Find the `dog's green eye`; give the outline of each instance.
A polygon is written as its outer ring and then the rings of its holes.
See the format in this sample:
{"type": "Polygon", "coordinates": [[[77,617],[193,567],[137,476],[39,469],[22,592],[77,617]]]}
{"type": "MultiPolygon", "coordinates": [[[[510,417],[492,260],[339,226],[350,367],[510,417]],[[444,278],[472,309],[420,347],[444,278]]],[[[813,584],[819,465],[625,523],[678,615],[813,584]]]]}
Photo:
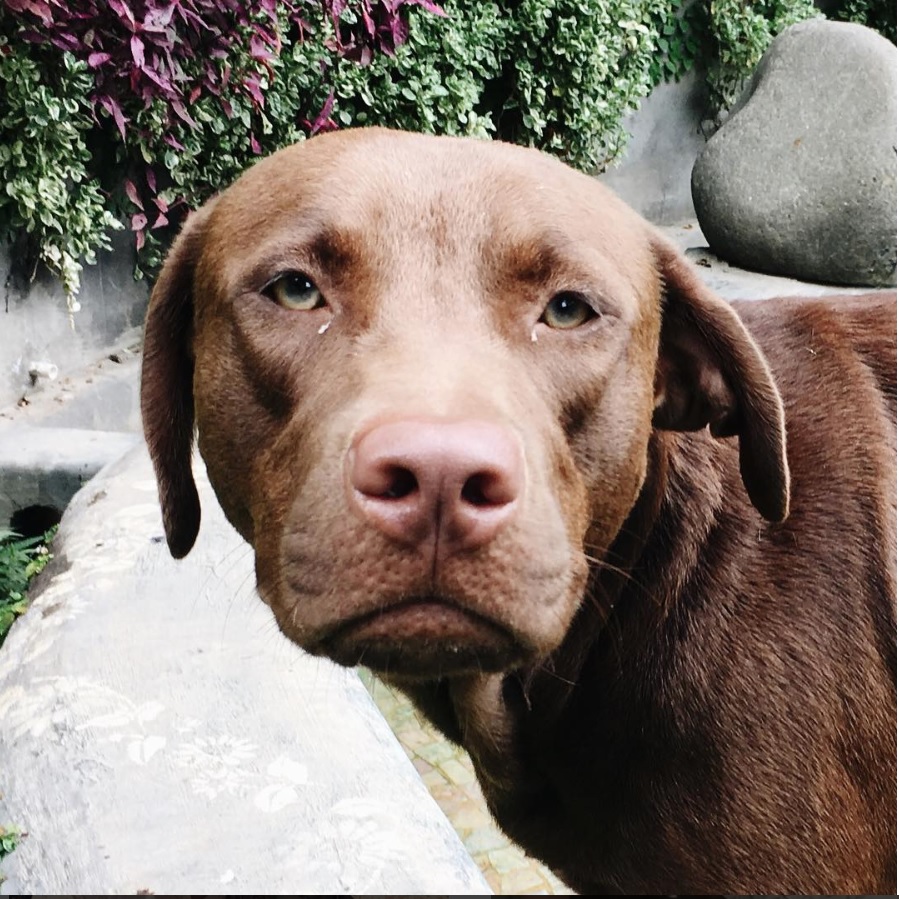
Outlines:
{"type": "Polygon", "coordinates": [[[577,294],[572,292],[562,292],[553,297],[546,307],[540,321],[555,329],[573,329],[596,317],[597,314],[589,304],[577,294]]]}
{"type": "Polygon", "coordinates": [[[266,292],[280,305],[286,309],[294,311],[310,311],[325,305],[325,301],[319,289],[309,277],[299,272],[292,272],[281,276],[274,281],[266,288],[266,292]]]}

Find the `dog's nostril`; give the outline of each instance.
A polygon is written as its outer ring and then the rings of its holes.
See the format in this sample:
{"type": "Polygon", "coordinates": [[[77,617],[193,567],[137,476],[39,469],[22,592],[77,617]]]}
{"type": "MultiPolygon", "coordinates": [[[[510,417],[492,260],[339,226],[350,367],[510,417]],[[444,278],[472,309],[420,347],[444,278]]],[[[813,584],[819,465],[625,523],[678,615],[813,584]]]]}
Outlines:
{"type": "Polygon", "coordinates": [[[478,507],[505,505],[515,499],[504,484],[502,478],[490,472],[483,472],[471,476],[465,481],[461,493],[462,500],[471,505],[478,507]]]}
{"type": "Polygon", "coordinates": [[[492,504],[487,495],[487,475],[479,474],[470,477],[465,481],[461,493],[462,500],[474,506],[484,506],[492,504]]]}
{"type": "Polygon", "coordinates": [[[387,499],[401,499],[415,492],[418,488],[418,483],[414,474],[409,469],[398,467],[389,469],[388,478],[388,483],[386,489],[380,494],[380,498],[387,499]]]}

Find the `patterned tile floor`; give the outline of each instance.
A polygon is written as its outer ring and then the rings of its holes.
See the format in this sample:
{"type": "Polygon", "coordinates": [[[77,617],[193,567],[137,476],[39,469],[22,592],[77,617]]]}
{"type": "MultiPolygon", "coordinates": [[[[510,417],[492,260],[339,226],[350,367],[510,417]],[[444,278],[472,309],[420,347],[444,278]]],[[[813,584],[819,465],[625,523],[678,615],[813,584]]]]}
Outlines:
{"type": "Polygon", "coordinates": [[[366,671],[360,669],[360,674],[371,695],[421,776],[423,781],[458,833],[468,851],[481,869],[488,883],[497,895],[569,895],[573,894],[548,869],[527,856],[501,833],[488,813],[468,756],[464,751],[450,743],[419,717],[405,697],[379,681],[366,671]]]}

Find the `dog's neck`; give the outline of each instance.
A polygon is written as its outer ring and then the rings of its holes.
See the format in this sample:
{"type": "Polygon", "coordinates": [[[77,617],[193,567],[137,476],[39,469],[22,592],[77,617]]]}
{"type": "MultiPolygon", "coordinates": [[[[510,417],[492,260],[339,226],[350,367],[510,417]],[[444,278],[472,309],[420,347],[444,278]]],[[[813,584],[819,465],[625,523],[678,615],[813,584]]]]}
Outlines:
{"type": "MultiPolygon", "coordinates": [[[[656,543],[665,542],[665,536],[676,523],[665,521],[676,508],[669,495],[671,491],[670,478],[682,473],[670,468],[672,434],[654,431],[648,449],[646,476],[635,504],[614,542],[599,560],[592,563],[587,589],[563,643],[548,660],[522,674],[521,681],[528,704],[561,712],[582,677],[583,668],[599,643],[607,639],[623,640],[619,627],[623,610],[629,620],[638,611],[642,626],[650,626],[652,619],[663,613],[663,607],[655,595],[640,595],[639,579],[635,573],[645,553],[653,550],[656,543]]],[[[591,543],[589,532],[586,543],[591,543]]]]}
{"type": "Polygon", "coordinates": [[[698,490],[720,497],[723,487],[707,457],[718,449],[708,436],[654,432],[649,448],[647,474],[636,503],[619,535],[602,560],[593,566],[587,590],[566,638],[557,651],[539,665],[507,675],[475,675],[446,682],[444,697],[451,705],[451,720],[439,725],[452,738],[462,743],[474,758],[484,789],[496,798],[535,784],[534,772],[525,773],[527,752],[523,748],[523,733],[534,728],[550,733],[577,693],[578,685],[601,675],[602,659],[611,653],[620,658],[662,625],[697,563],[714,522],[719,503],[703,504],[685,502],[683,498],[698,490]],[[644,568],[655,572],[652,592],[642,582],[640,571],[644,568]]]}

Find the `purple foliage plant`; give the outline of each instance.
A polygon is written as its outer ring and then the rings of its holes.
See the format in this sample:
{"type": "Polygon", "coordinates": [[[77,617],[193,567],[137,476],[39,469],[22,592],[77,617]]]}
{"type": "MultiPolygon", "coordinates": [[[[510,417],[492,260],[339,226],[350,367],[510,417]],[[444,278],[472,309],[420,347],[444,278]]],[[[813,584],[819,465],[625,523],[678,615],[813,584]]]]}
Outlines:
{"type": "MultiPolygon", "coordinates": [[[[190,108],[204,98],[214,97],[227,117],[232,118],[235,92],[245,94],[254,110],[264,110],[266,80],[276,76],[271,62],[282,52],[285,21],[294,40],[303,40],[325,16],[331,18],[334,34],[330,52],[366,66],[380,51],[392,55],[409,35],[404,7],[417,6],[442,16],[441,6],[428,0],[203,0],[2,0],[2,10],[16,22],[19,38],[33,44],[49,44],[86,62],[95,81],[90,100],[98,126],[111,119],[123,145],[127,146],[136,113],[155,104],[163,110],[163,141],[177,152],[185,149],[177,136],[180,129],[197,127],[190,108]]],[[[169,204],[158,190],[160,163],[132,160],[132,178],[124,179],[123,190],[136,210],[130,218],[138,249],[144,245],[147,230],[168,226],[171,206],[184,203],[180,197],[169,204]]],[[[314,118],[302,121],[309,134],[337,127],[330,117],[333,94],[314,118]]],[[[262,152],[257,135],[250,127],[247,140],[253,153],[262,152]]]]}

